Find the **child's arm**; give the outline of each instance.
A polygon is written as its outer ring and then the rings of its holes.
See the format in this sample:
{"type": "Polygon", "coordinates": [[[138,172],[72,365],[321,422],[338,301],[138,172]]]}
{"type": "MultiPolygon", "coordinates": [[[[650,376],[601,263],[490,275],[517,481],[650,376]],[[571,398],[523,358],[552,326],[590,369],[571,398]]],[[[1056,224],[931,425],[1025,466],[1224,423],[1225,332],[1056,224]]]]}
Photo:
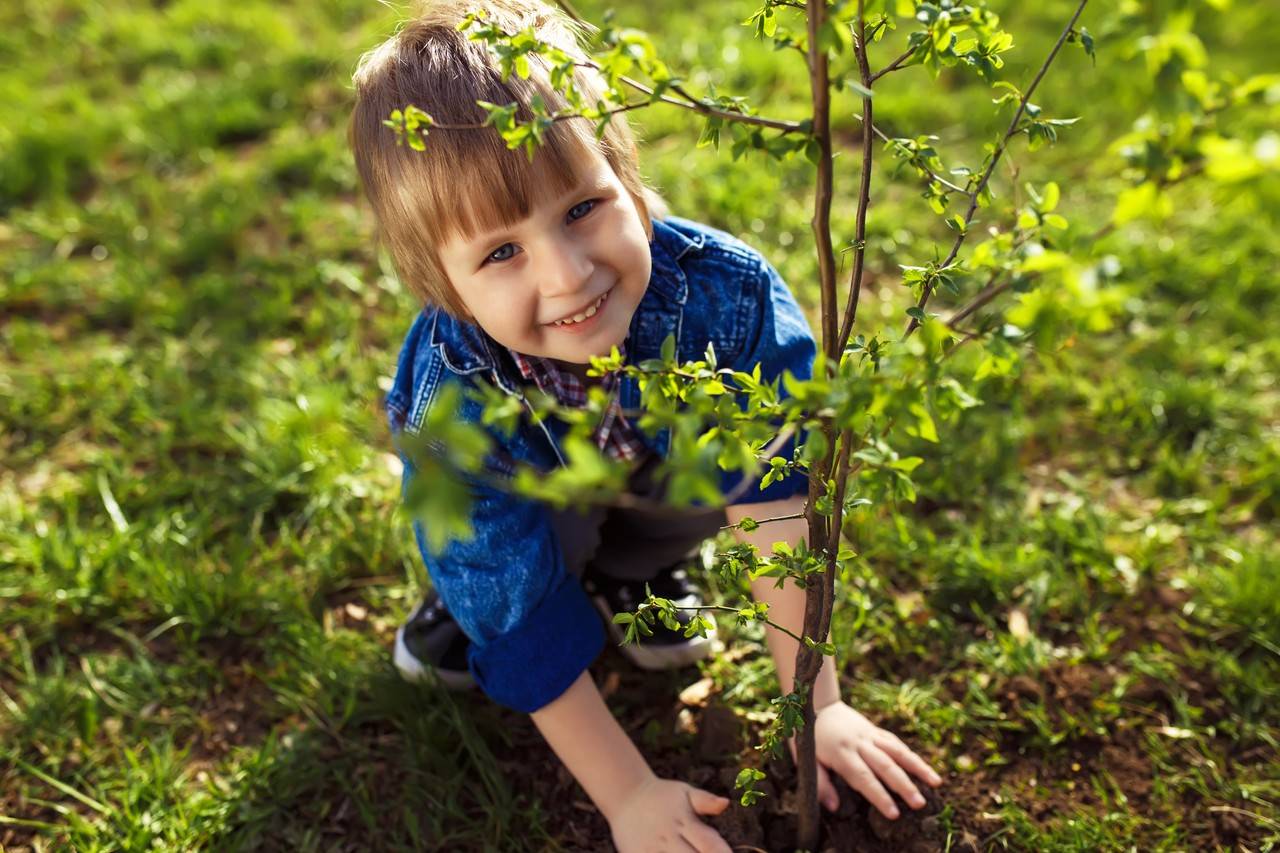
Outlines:
{"type": "MultiPolygon", "coordinates": [[[[762,577],[751,581],[753,599],[769,603],[769,619],[800,635],[802,631],[806,594],[793,582],[781,589],[776,588],[777,578],[762,577]]],[[[738,540],[754,545],[762,554],[771,553],[773,542],[784,541],[791,545],[808,537],[807,521],[803,517],[767,523],[750,532],[735,530],[738,540]]],[[[779,686],[783,694],[790,693],[793,688],[797,640],[770,625],[765,626],[766,641],[775,665],[779,686]]],[[[748,515],[757,520],[804,513],[806,498],[802,495],[787,500],[731,506],[726,509],[728,522],[735,525],[748,515]]],[[[834,658],[826,655],[814,686],[814,706],[815,712],[840,699],[834,658]]]]}
{"type": "Polygon", "coordinates": [[[654,776],[646,761],[610,712],[589,673],[585,670],[564,693],[542,708],[532,713],[532,720],[557,755],[607,819],[616,813],[620,804],[634,791],[654,776]]]}
{"type": "Polygon", "coordinates": [[[699,821],[696,816],[720,814],[730,801],[677,781],[658,778],[606,706],[589,673],[584,671],[562,695],[530,715],[549,745],[608,820],[616,847],[621,851],[694,849],[730,853],[730,848],[714,830],[699,821]]]}
{"type": "MultiPolygon", "coordinates": [[[[819,770],[819,799],[833,812],[838,806],[837,795],[827,770],[836,771],[888,818],[897,818],[898,812],[885,786],[894,791],[916,809],[926,804],[906,770],[935,786],[942,782],[935,772],[893,734],[876,726],[841,700],[834,657],[826,656],[814,686],[815,732],[819,770]]],[[[803,631],[805,592],[792,582],[779,589],[776,578],[762,577],[751,582],[753,598],[769,604],[769,618],[799,636],[803,631]]],[[[803,517],[770,522],[750,532],[734,529],[739,541],[753,544],[763,553],[771,553],[773,542],[784,541],[791,545],[808,537],[807,523],[803,517]]],[[[780,630],[766,624],[766,641],[776,668],[780,688],[784,694],[792,691],[798,642],[780,630]]],[[[804,495],[784,500],[727,507],[727,521],[735,525],[747,516],[759,520],[804,512],[804,495]]]]}

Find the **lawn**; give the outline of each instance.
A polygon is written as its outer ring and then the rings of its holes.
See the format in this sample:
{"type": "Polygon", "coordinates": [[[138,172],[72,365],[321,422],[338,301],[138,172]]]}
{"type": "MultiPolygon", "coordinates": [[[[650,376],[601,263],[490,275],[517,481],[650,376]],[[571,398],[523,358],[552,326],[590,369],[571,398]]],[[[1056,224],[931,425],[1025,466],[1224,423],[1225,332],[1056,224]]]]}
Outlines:
{"type": "MultiPolygon", "coordinates": [[[[402,684],[389,660],[391,636],[429,583],[400,504],[400,471],[380,405],[416,305],[376,246],[344,138],[356,59],[392,29],[397,15],[381,3],[141,3],[58,0],[0,8],[0,523],[0,850],[605,850],[609,827],[524,717],[470,695],[402,684]]],[[[981,401],[948,420],[938,442],[915,441],[917,500],[879,504],[845,526],[857,563],[840,582],[834,632],[847,699],[945,770],[930,848],[956,850],[1271,850],[1280,843],[1280,336],[1276,336],[1280,85],[1214,119],[1254,167],[1193,174],[1161,190],[1165,209],[1133,212],[1121,138],[1160,96],[1148,69],[1154,44],[1203,46],[1206,72],[1242,79],[1274,68],[1275,17],[1263,2],[1135,2],[1086,9],[1098,59],[1070,45],[1036,97],[1052,114],[1082,119],[1037,153],[1016,142],[994,185],[1003,205],[1052,180],[1060,184],[1073,287],[1054,299],[1012,296],[990,306],[1016,325],[1059,312],[1058,335],[1024,341],[1008,369],[976,379],[984,349],[961,350],[946,368],[981,401]]],[[[753,751],[778,690],[759,630],[721,621],[725,653],[683,672],[641,673],[610,648],[592,668],[613,709],[657,770],[727,794],[739,767],[769,765],[762,815],[788,814],[790,768],[753,751]]],[[[816,318],[810,165],[696,147],[700,124],[686,110],[638,110],[645,171],[676,212],[740,234],[775,263],[816,318]]],[[[619,22],[645,29],[695,89],[748,95],[770,116],[805,117],[808,79],[797,57],[757,44],[743,22],[753,7],[660,1],[617,7],[619,22]]],[[[927,262],[948,230],[881,155],[868,234],[869,285],[858,331],[899,335],[909,298],[899,265],[927,262]]],[[[876,88],[877,122],[896,135],[936,134],[949,162],[977,162],[1003,118],[968,72],[904,69],[876,88]]],[[[993,2],[1017,40],[1002,76],[1025,82],[1075,4],[993,2]]],[[[834,124],[844,144],[833,230],[849,243],[859,134],[853,92],[837,97],[834,124]]],[[[908,849],[845,794],[870,849],[908,849]]],[[[785,842],[766,820],[745,844],[776,851],[785,842]]],[[[881,66],[902,50],[891,34],[872,54],[881,66]]],[[[735,600],[707,573],[707,594],[735,600]]]]}

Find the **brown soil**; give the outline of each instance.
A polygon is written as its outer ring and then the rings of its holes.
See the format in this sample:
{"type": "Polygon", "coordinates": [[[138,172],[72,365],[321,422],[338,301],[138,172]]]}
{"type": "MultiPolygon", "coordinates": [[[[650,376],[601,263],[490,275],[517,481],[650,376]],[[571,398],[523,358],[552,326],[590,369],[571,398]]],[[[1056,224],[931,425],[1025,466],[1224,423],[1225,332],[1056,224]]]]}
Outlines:
{"type": "MultiPolygon", "coordinates": [[[[1181,825],[1193,850],[1260,842],[1256,824],[1232,809],[1188,794],[1180,804],[1154,800],[1158,772],[1145,745],[1151,730],[1170,725],[1176,692],[1204,711],[1203,724],[1225,719],[1230,713],[1210,672],[1186,670],[1178,674],[1176,689],[1144,676],[1124,685],[1119,718],[1100,713],[1097,701],[1116,692],[1117,672],[1107,665],[1058,663],[1033,676],[1020,676],[991,684],[987,692],[998,702],[1006,720],[1021,720],[1025,709],[1040,705],[1056,732],[1072,721],[1104,720],[1104,733],[1077,726],[1067,740],[1051,745],[1038,744],[1028,726],[995,734],[1001,763],[944,774],[944,785],[935,792],[920,786],[929,803],[917,813],[899,801],[900,819],[889,822],[839,779],[840,806],[835,814],[823,813],[820,851],[865,851],[871,853],[1015,849],[999,813],[1011,798],[1039,824],[1049,824],[1081,813],[1100,815],[1117,808],[1150,819],[1153,826],[1181,825]],[[1099,787],[1111,804],[1099,799],[1099,787]]],[[[731,798],[733,804],[721,816],[704,819],[718,830],[735,851],[783,851],[793,849],[797,820],[795,771],[789,759],[763,761],[754,748],[760,729],[711,697],[704,707],[686,707],[675,698],[690,680],[689,674],[642,673],[630,667],[617,650],[609,648],[592,669],[597,681],[659,775],[685,781],[731,798]],[[752,808],[737,804],[732,784],[739,768],[761,766],[769,776],[758,787],[767,794],[752,808]]],[[[612,850],[608,826],[566,772],[531,779],[526,768],[560,765],[531,728],[507,762],[513,773],[522,766],[531,791],[548,810],[548,825],[560,828],[560,838],[571,850],[612,850]]],[[[1182,648],[1182,626],[1167,614],[1182,602],[1152,597],[1138,596],[1111,614],[1126,630],[1125,651],[1153,643],[1182,648]]],[[[1275,760],[1221,737],[1212,744],[1223,753],[1218,765],[1233,772],[1240,765],[1260,765],[1275,760]]],[[[983,743],[952,745],[949,757],[970,755],[979,760],[990,753],[983,743]]],[[[939,769],[943,757],[911,744],[939,769]]],[[[899,720],[876,721],[900,733],[906,728],[899,720]]],[[[964,683],[951,684],[957,700],[966,692],[964,683]]],[[[1186,762],[1200,761],[1187,746],[1186,762]]]]}
{"type": "MultiPolygon", "coordinates": [[[[1115,807],[1162,825],[1181,825],[1190,850],[1247,847],[1259,843],[1257,824],[1228,805],[1187,794],[1178,803],[1156,798],[1158,772],[1146,748],[1153,729],[1170,726],[1177,697],[1204,711],[1203,724],[1215,723],[1230,714],[1209,671],[1180,671],[1173,685],[1145,677],[1123,683],[1120,715],[1099,713],[1097,699],[1114,696],[1120,683],[1116,669],[1105,664],[1055,664],[1040,673],[992,681],[985,688],[1013,729],[990,729],[995,745],[973,739],[949,746],[945,755],[910,744],[939,769],[968,756],[966,772],[950,772],[936,793],[921,786],[929,803],[917,813],[900,802],[901,819],[887,821],[839,779],[840,808],[833,814],[823,813],[821,851],[866,851],[870,853],[1017,849],[999,813],[1010,799],[1042,825],[1080,813],[1100,815],[1115,807]],[[1030,709],[1042,712],[1054,731],[1071,730],[1071,737],[1050,746],[1036,741],[1025,717],[1030,709]],[[1122,794],[1126,803],[1109,806],[1099,800],[1099,786],[1113,802],[1122,794]],[[1105,732],[1070,723],[1103,720],[1105,732]],[[982,763],[995,754],[1003,764],[982,763]]],[[[760,726],[701,689],[678,696],[697,677],[693,670],[648,674],[634,668],[611,646],[591,670],[622,724],[658,773],[730,797],[734,804],[720,816],[707,819],[737,851],[784,851],[793,849],[797,820],[795,771],[789,760],[766,760],[755,750],[760,726]],[[750,809],[737,804],[732,782],[742,766],[761,766],[769,776],[758,786],[767,795],[750,809]]],[[[536,800],[561,844],[573,851],[613,850],[608,825],[549,749],[526,715],[511,714],[470,693],[461,700],[505,733],[510,748],[494,750],[501,770],[530,801],[536,800]]],[[[300,732],[301,721],[273,719],[270,690],[257,676],[252,651],[225,641],[212,643],[208,656],[221,662],[224,686],[190,709],[199,721],[181,720],[193,763],[213,765],[237,745],[259,743],[269,730],[300,732]]],[[[1109,612],[1107,621],[1125,628],[1124,652],[1155,644],[1180,649],[1184,627],[1174,617],[1182,602],[1137,596],[1109,612]]],[[[1242,746],[1222,736],[1211,743],[1217,768],[1232,778],[1243,765],[1257,767],[1275,761],[1265,747],[1242,746]]],[[[329,596],[325,607],[335,626],[386,633],[356,594],[329,596]]],[[[0,764],[0,814],[60,822],[57,815],[17,799],[18,770],[0,764]]],[[[327,817],[322,833],[338,840],[355,824],[347,802],[327,817]]],[[[30,829],[0,826],[0,849],[22,849],[34,839],[30,829]]],[[[349,738],[393,744],[401,733],[376,724],[367,730],[346,732],[349,738]]],[[[936,665],[914,656],[899,676],[924,679],[936,674],[936,665]]],[[[74,645],[80,654],[118,640],[88,633],[74,645]]],[[[1188,764],[1205,759],[1174,738],[1168,747],[1188,764]]],[[[148,649],[158,660],[170,659],[177,652],[163,636],[148,649]]],[[[370,767],[371,784],[401,785],[404,780],[370,767]]],[[[947,685],[955,701],[964,697],[968,686],[959,675],[947,685]]],[[[905,736],[910,727],[899,719],[876,720],[905,736]]],[[[736,646],[729,654],[740,658],[759,651],[736,646]]]]}

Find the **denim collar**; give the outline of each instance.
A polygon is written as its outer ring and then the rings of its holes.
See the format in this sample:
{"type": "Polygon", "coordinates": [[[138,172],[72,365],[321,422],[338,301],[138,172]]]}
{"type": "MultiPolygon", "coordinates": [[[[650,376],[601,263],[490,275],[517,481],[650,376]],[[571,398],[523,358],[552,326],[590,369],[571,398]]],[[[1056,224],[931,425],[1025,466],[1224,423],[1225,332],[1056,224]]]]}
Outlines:
{"type": "MultiPolygon", "coordinates": [[[[513,393],[519,384],[519,378],[509,357],[501,354],[502,347],[473,323],[454,318],[440,308],[435,308],[430,343],[438,348],[447,367],[457,374],[469,374],[484,370],[492,370],[498,382],[513,393]]],[[[684,306],[688,296],[688,282],[678,262],[687,252],[701,250],[705,237],[699,233],[690,238],[660,220],[653,219],[653,237],[650,242],[652,269],[648,289],[673,306],[684,306]]]]}

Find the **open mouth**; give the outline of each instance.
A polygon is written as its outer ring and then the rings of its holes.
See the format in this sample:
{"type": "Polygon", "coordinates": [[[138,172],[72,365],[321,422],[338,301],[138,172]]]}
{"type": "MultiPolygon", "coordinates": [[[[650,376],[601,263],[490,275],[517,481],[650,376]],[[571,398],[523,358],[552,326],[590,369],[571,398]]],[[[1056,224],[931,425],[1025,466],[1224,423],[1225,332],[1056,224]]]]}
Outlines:
{"type": "Polygon", "coordinates": [[[612,291],[612,287],[593,303],[581,312],[575,314],[549,324],[557,327],[574,326],[586,322],[596,315],[601,309],[607,300],[612,291]]]}

